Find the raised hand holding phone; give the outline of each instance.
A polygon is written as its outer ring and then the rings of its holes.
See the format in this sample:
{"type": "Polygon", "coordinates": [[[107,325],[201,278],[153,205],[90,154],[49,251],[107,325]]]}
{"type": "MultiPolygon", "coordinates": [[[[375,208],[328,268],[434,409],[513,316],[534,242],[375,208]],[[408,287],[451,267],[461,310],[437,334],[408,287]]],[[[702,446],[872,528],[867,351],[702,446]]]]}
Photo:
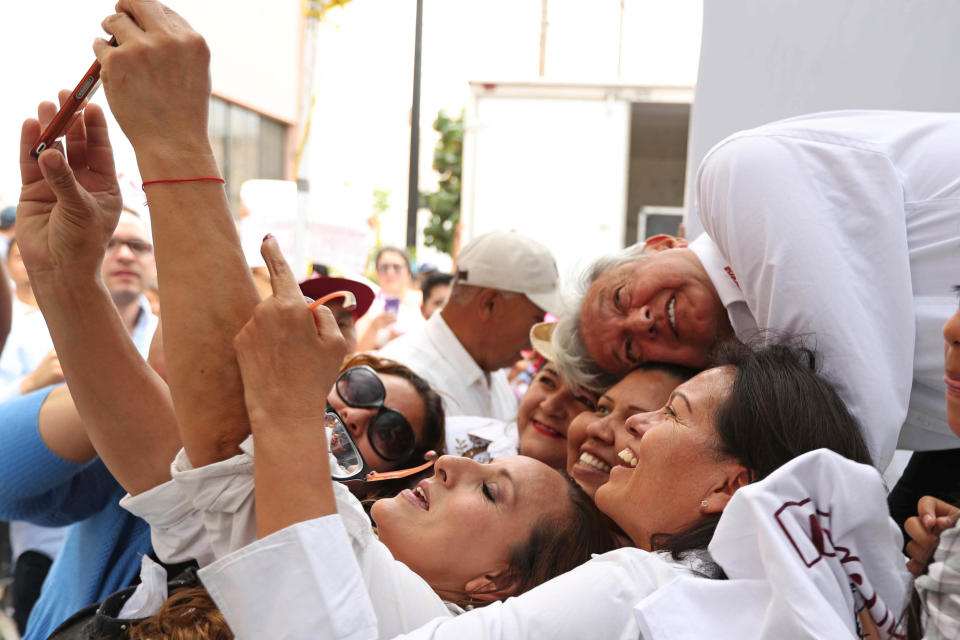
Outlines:
{"type": "MultiPolygon", "coordinates": [[[[38,106],[38,119],[28,119],[23,123],[20,145],[20,162],[22,185],[17,217],[17,238],[23,261],[32,278],[40,277],[51,272],[82,272],[85,277],[99,273],[100,261],[120,215],[122,204],[105,117],[99,106],[90,105],[66,133],[66,159],[60,149],[48,148],[35,158],[30,154],[43,128],[55,118],[56,106],[48,101],[38,106]]],[[[61,105],[69,101],[69,92],[63,90],[60,94],[61,105]]]]}
{"type": "MultiPolygon", "coordinates": [[[[42,151],[50,147],[71,128],[82,112],[88,101],[100,86],[101,65],[97,59],[91,66],[69,96],[66,101],[61,99],[61,107],[55,116],[44,129],[39,139],[31,151],[31,155],[37,159],[42,151]]],[[[116,47],[116,39],[112,37],[108,44],[116,47]]]]}
{"type": "Polygon", "coordinates": [[[101,78],[111,110],[136,152],[143,180],[210,175],[207,118],[211,84],[209,70],[210,52],[203,38],[177,13],[154,0],[119,0],[116,14],[105,17],[102,27],[116,39],[117,46],[113,48],[105,38],[94,41],[94,51],[102,67],[101,78]],[[185,176],[171,175],[176,171],[183,172],[185,176]],[[195,159],[202,166],[194,167],[195,159]]]}

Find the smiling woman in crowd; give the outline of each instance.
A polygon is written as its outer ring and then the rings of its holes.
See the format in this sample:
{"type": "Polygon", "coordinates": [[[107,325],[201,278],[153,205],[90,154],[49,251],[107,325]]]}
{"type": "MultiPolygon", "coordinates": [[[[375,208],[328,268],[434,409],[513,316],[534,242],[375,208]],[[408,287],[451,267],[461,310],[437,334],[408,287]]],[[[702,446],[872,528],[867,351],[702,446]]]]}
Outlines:
{"type": "Polygon", "coordinates": [[[483,461],[520,453],[534,458],[556,469],[565,469],[568,430],[572,421],[582,412],[594,410],[598,396],[595,392],[569,385],[564,381],[553,362],[555,353],[549,339],[556,323],[537,323],[530,329],[530,343],[542,362],[519,403],[516,421],[507,423],[496,419],[476,416],[453,416],[448,421],[447,451],[483,461]]]}
{"type": "Polygon", "coordinates": [[[600,486],[608,481],[612,467],[627,464],[618,454],[626,450],[626,440],[633,435],[626,429],[626,423],[631,416],[652,411],[664,405],[669,395],[677,385],[694,376],[695,372],[678,366],[650,364],[629,373],[601,396],[594,410],[581,412],[571,423],[567,436],[566,468],[568,473],[592,498],[600,486]]]}

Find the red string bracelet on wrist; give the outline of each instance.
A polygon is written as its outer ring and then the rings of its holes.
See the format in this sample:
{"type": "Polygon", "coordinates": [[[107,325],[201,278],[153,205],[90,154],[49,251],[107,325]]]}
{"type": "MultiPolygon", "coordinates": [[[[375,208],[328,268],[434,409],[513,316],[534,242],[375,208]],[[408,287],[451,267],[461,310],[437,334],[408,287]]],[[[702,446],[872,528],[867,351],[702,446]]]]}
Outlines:
{"type": "Polygon", "coordinates": [[[218,177],[199,177],[197,178],[175,179],[163,179],[146,181],[142,183],[142,189],[149,185],[155,184],[172,183],[185,183],[190,182],[213,181],[225,184],[225,179],[218,177]]]}

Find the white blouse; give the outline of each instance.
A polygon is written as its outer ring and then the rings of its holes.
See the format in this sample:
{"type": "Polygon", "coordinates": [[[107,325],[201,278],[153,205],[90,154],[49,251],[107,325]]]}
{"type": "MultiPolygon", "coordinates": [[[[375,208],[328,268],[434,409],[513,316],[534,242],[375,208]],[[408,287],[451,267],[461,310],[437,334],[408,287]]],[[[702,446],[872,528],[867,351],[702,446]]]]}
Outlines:
{"type": "MultiPolygon", "coordinates": [[[[201,565],[200,578],[206,587],[206,575],[215,575],[229,567],[241,575],[235,583],[212,582],[207,588],[222,611],[242,620],[248,615],[259,628],[269,628],[274,622],[285,619],[285,607],[324,608],[326,625],[333,637],[354,638],[359,626],[342,624],[341,616],[359,620],[357,603],[346,606],[349,588],[362,590],[364,602],[372,603],[369,628],[375,629],[375,637],[392,637],[416,628],[437,617],[455,615],[460,609],[443,601],[422,578],[392,556],[388,548],[378,540],[360,502],[341,483],[333,482],[338,513],[256,540],[252,436],[241,444],[242,453],[224,461],[193,469],[182,449],[172,464],[173,480],[136,496],[125,496],[120,505],[150,523],[154,550],[165,563],[195,557],[201,565]],[[256,592],[257,607],[231,608],[231,594],[246,589],[256,592]],[[272,553],[258,555],[255,551],[266,548],[272,553]],[[337,549],[341,555],[335,559],[329,549],[337,549]],[[341,587],[343,579],[353,586],[341,587]]],[[[291,637],[276,633],[245,635],[234,630],[238,638],[291,637]]]]}
{"type": "MultiPolygon", "coordinates": [[[[728,575],[728,580],[706,580],[695,576],[696,565],[687,568],[663,555],[629,547],[609,552],[524,594],[454,617],[442,616],[400,637],[423,640],[498,640],[531,639],[679,640],[708,637],[726,640],[749,638],[856,638],[858,609],[864,608],[880,629],[881,638],[896,638],[896,619],[905,604],[911,581],[900,549],[903,538],[887,514],[882,478],[874,468],[852,462],[832,452],[821,450],[803,454],[763,480],[737,491],[726,508],[709,550],[728,575]]],[[[277,638],[311,640],[334,638],[369,639],[391,637],[374,631],[363,613],[370,606],[348,546],[303,544],[317,520],[294,525],[204,569],[200,575],[238,638],[277,638]],[[335,607],[327,595],[330,580],[340,580],[335,607]],[[356,617],[349,628],[335,630],[339,615],[356,617]],[[276,590],[289,590],[300,598],[287,601],[274,598],[276,590]],[[286,568],[313,567],[319,575],[286,568]]]]}

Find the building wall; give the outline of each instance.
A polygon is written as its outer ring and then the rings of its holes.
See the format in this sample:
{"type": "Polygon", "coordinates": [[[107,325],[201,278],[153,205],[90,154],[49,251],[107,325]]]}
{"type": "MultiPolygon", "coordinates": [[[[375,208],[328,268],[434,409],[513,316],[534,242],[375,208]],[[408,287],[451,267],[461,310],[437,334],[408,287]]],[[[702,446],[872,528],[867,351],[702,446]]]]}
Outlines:
{"type": "Polygon", "coordinates": [[[298,118],[300,77],[301,2],[296,0],[168,0],[168,4],[183,15],[206,39],[211,50],[211,70],[215,94],[229,101],[234,102],[273,118],[293,125],[298,118]]]}
{"type": "MultiPolygon", "coordinates": [[[[55,100],[60,88],[73,88],[94,60],[92,45],[94,39],[104,35],[99,22],[114,11],[115,0],[34,0],[25,2],[5,4],[0,22],[0,58],[8,62],[4,66],[6,90],[0,104],[0,205],[17,202],[20,184],[16,150],[22,120],[36,114],[36,105],[43,100],[55,100]]],[[[169,0],[168,4],[180,13],[205,36],[212,51],[213,90],[217,95],[288,123],[295,122],[298,110],[299,82],[300,0],[169,0]]],[[[111,134],[120,170],[132,204],[143,206],[143,196],[138,191],[139,177],[133,152],[116,123],[111,122],[111,134]]],[[[106,105],[104,94],[100,91],[92,101],[106,105]]]]}

